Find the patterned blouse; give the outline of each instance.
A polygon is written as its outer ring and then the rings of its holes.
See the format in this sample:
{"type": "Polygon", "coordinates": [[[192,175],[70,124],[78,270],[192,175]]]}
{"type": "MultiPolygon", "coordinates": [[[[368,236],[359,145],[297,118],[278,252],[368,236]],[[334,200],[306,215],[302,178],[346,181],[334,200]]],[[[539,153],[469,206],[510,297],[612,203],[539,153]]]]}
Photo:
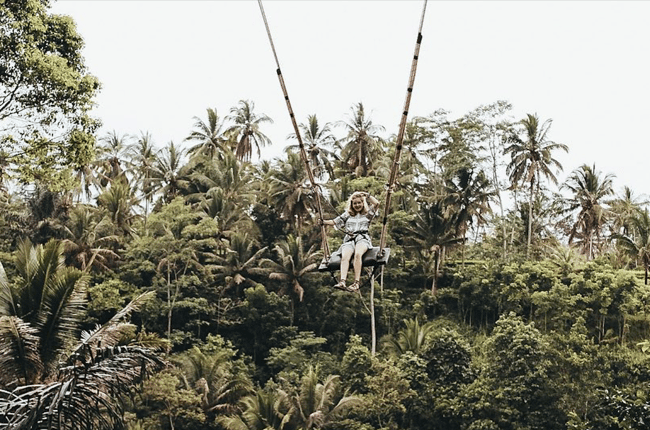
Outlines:
{"type": "Polygon", "coordinates": [[[356,215],[352,216],[346,211],[333,220],[335,227],[340,230],[343,230],[346,234],[343,240],[343,243],[353,241],[356,243],[364,239],[368,241],[369,248],[371,245],[370,237],[368,234],[370,223],[376,213],[376,207],[370,206],[369,211],[365,214],[356,213],[356,215]]]}

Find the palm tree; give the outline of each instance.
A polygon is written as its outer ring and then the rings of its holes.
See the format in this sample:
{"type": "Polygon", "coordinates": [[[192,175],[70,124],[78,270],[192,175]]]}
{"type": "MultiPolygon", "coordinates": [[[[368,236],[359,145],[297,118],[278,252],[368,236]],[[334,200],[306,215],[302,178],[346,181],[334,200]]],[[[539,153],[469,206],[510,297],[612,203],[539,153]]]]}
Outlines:
{"type": "Polygon", "coordinates": [[[107,220],[111,222],[115,229],[114,232],[120,236],[129,236],[132,232],[131,228],[136,216],[134,209],[138,204],[139,199],[135,195],[130,185],[124,180],[113,182],[97,199],[98,206],[107,220]]]}
{"type": "Polygon", "coordinates": [[[610,202],[610,209],[613,219],[613,232],[625,235],[630,233],[632,220],[641,209],[642,206],[647,204],[648,200],[639,200],[639,198],[635,197],[633,190],[626,186],[623,189],[622,193],[610,202]]]}
{"type": "Polygon", "coordinates": [[[145,201],[145,209],[144,213],[146,217],[149,212],[149,206],[153,198],[152,192],[151,175],[154,164],[156,160],[156,151],[151,134],[147,132],[141,134],[139,138],[132,144],[128,146],[127,150],[129,151],[131,168],[134,174],[134,183],[138,186],[139,190],[143,193],[145,201]]]}
{"type": "Polygon", "coordinates": [[[183,158],[184,150],[179,148],[171,140],[167,146],[158,153],[150,174],[150,192],[153,194],[161,194],[161,203],[169,203],[175,198],[186,185],[187,181],[183,176],[181,170],[183,166],[183,158]]]}
{"type": "Polygon", "coordinates": [[[457,213],[446,211],[444,202],[441,198],[431,203],[424,202],[419,205],[419,211],[404,233],[406,246],[415,250],[416,254],[420,256],[420,261],[425,264],[420,265],[424,270],[425,276],[432,278],[431,292],[435,294],[438,276],[446,248],[462,243],[464,239],[457,236],[456,228],[457,224],[457,213]]]}
{"type": "Polygon", "coordinates": [[[273,124],[273,120],[265,114],[258,115],[254,113],[254,102],[246,100],[240,100],[238,107],[231,108],[230,112],[231,114],[226,118],[233,121],[234,125],[230,126],[225,132],[226,135],[236,141],[235,152],[238,159],[244,161],[249,161],[251,158],[254,145],[257,150],[258,158],[261,154],[260,147],[264,146],[271,143],[270,139],[260,131],[260,124],[267,122],[273,124]]]}
{"type": "MultiPolygon", "coordinates": [[[[273,180],[272,177],[278,175],[280,161],[277,158],[273,160],[262,160],[253,167],[252,172],[253,181],[251,183],[255,198],[252,208],[251,215],[260,233],[260,240],[262,245],[272,249],[279,237],[286,237],[287,232],[294,229],[290,215],[283,214],[277,202],[283,199],[281,195],[273,196],[276,192],[282,190],[278,186],[278,182],[273,180]]],[[[299,168],[299,164],[294,167],[299,168]]]]}
{"type": "Polygon", "coordinates": [[[286,161],[282,162],[278,161],[278,168],[270,171],[270,199],[272,203],[279,211],[282,217],[294,226],[299,231],[301,230],[302,220],[309,215],[310,209],[314,207],[313,199],[314,197],[310,187],[308,186],[307,177],[304,165],[298,154],[289,152],[286,161]]]}
{"type": "Polygon", "coordinates": [[[429,335],[434,329],[433,322],[428,322],[422,325],[416,317],[415,319],[404,319],[405,328],[399,330],[396,336],[388,336],[383,342],[384,349],[391,355],[398,356],[408,352],[412,352],[418,355],[422,350],[429,335]]]}
{"type": "Polygon", "coordinates": [[[637,213],[630,221],[630,225],[634,234],[632,237],[624,234],[615,234],[614,237],[627,255],[636,260],[637,264],[642,265],[645,273],[644,280],[645,285],[648,285],[650,262],[650,215],[647,208],[637,213]]]}
{"type": "Polygon", "coordinates": [[[212,187],[205,195],[200,207],[206,214],[216,222],[218,231],[217,240],[228,239],[235,231],[254,231],[254,223],[248,215],[237,203],[232,197],[228,197],[221,187],[212,187]]]}
{"type": "Polygon", "coordinates": [[[217,416],[217,422],[227,430],[283,430],[288,427],[287,425],[291,416],[288,412],[287,399],[287,394],[281,391],[265,391],[260,389],[253,395],[245,397],[241,402],[240,407],[242,412],[237,415],[217,416]]]}
{"type": "MultiPolygon", "coordinates": [[[[558,225],[562,225],[562,219],[558,222],[557,217],[564,210],[561,207],[562,198],[558,196],[549,196],[543,193],[539,193],[533,203],[535,210],[535,218],[530,224],[530,233],[534,239],[531,242],[531,247],[530,252],[532,256],[543,256],[545,251],[547,251],[549,246],[554,246],[557,241],[556,236],[553,231],[553,226],[558,225]]],[[[508,220],[512,227],[510,238],[512,244],[516,243],[522,250],[528,242],[528,231],[530,211],[527,202],[521,204],[512,211],[509,215],[508,220]]]]}
{"type": "Polygon", "coordinates": [[[71,194],[53,191],[48,188],[46,184],[36,183],[27,200],[27,204],[29,216],[29,236],[34,242],[43,243],[52,238],[62,238],[66,236],[65,227],[65,223],[68,217],[72,204],[71,194]]]}
{"type": "Polygon", "coordinates": [[[519,121],[519,124],[523,126],[523,137],[513,133],[510,138],[510,145],[505,148],[505,153],[511,155],[511,161],[507,167],[507,171],[513,188],[521,182],[529,183],[529,193],[528,240],[526,250],[528,259],[530,252],[532,233],[533,211],[535,196],[539,191],[539,187],[542,177],[549,179],[556,185],[557,181],[553,168],[562,171],[562,165],[551,155],[555,150],[562,150],[568,153],[568,145],[554,142],[548,139],[548,133],[552,123],[550,119],[540,125],[537,115],[527,114],[526,118],[519,121]]]}
{"type": "Polygon", "coordinates": [[[127,330],[132,330],[132,325],[123,322],[149,295],[140,296],[116,315],[105,325],[78,337],[86,303],[87,274],[64,265],[62,242],[52,240],[44,246],[25,242],[19,246],[16,258],[16,268],[19,275],[18,281],[11,286],[0,263],[0,387],[0,409],[3,413],[3,422],[11,428],[86,429],[114,429],[123,426],[120,396],[128,394],[136,382],[153,369],[160,368],[165,364],[152,351],[136,346],[116,346],[127,330]]]}
{"type": "Polygon", "coordinates": [[[563,245],[558,242],[551,245],[549,245],[547,253],[549,262],[559,270],[563,277],[567,277],[576,270],[576,268],[584,262],[584,256],[575,250],[575,247],[563,245]]]}
{"type": "Polygon", "coordinates": [[[374,162],[381,153],[381,146],[382,140],[376,133],[384,130],[384,126],[374,125],[371,119],[367,118],[363,104],[359,102],[351,108],[352,114],[348,122],[340,121],[338,124],[344,127],[347,131],[347,135],[344,139],[341,154],[341,159],[345,167],[349,171],[354,171],[357,176],[367,176],[372,171],[374,162]]]}
{"type": "MultiPolygon", "coordinates": [[[[249,209],[256,195],[252,191],[253,180],[249,163],[238,162],[231,150],[226,149],[220,157],[211,161],[202,156],[196,156],[191,160],[187,170],[191,172],[187,177],[187,184],[184,191],[186,201],[196,204],[210,217],[216,221],[218,229],[216,240],[229,239],[231,234],[237,231],[247,231],[251,233],[256,233],[257,227],[251,217],[249,209]]],[[[221,252],[222,248],[216,251],[221,252]]]]}
{"type": "Polygon", "coordinates": [[[289,293],[291,297],[291,325],[293,325],[294,312],[296,300],[302,302],[305,291],[303,285],[309,274],[317,269],[323,253],[316,251],[316,245],[312,245],[309,249],[305,251],[301,237],[289,234],[286,239],[278,242],[274,248],[275,254],[273,259],[264,259],[260,264],[270,270],[269,279],[281,282],[279,294],[285,294],[289,293]]]}
{"type": "Polygon", "coordinates": [[[66,229],[69,235],[63,241],[65,253],[74,266],[84,271],[92,267],[102,270],[109,270],[110,264],[120,256],[110,249],[119,241],[118,237],[110,232],[111,228],[99,219],[97,210],[93,207],[82,205],[76,205],[70,213],[70,218],[66,224],[66,229]]]}
{"type": "MultiPolygon", "coordinates": [[[[52,240],[45,245],[34,245],[27,241],[21,242],[16,253],[16,269],[22,282],[14,288],[10,288],[6,278],[2,287],[3,293],[0,297],[0,315],[19,318],[11,321],[19,325],[23,323],[38,344],[31,357],[25,357],[25,362],[15,361],[11,367],[15,372],[0,372],[0,381],[2,385],[29,384],[50,376],[56,367],[56,356],[67,343],[75,338],[83,307],[83,299],[89,277],[77,269],[64,267],[63,246],[60,241],[52,240]]],[[[9,360],[14,360],[15,356],[7,356],[9,360]]]]}
{"type": "Polygon", "coordinates": [[[224,283],[227,289],[234,287],[252,286],[254,283],[251,277],[264,276],[268,276],[268,270],[260,267],[259,263],[266,248],[257,249],[257,241],[251,237],[247,232],[234,232],[227,241],[228,247],[226,251],[225,256],[215,255],[216,264],[215,269],[217,272],[217,279],[224,283]]]}
{"type": "Polygon", "coordinates": [[[7,172],[10,170],[10,154],[4,150],[0,150],[0,193],[5,193],[8,189],[7,185],[8,185],[8,176],[7,172]]]}
{"type": "Polygon", "coordinates": [[[455,173],[454,177],[446,181],[445,190],[446,196],[444,200],[447,205],[447,215],[454,212],[457,224],[456,230],[457,236],[465,239],[468,228],[468,225],[473,225],[475,219],[477,230],[481,224],[485,223],[484,215],[490,211],[489,201],[495,194],[492,186],[482,170],[475,174],[473,170],[461,169],[455,173]]]}
{"type": "Polygon", "coordinates": [[[99,169],[100,180],[101,186],[105,186],[112,181],[125,175],[126,173],[126,167],[124,163],[127,157],[129,145],[128,141],[131,137],[128,134],[120,135],[114,130],[99,140],[98,153],[96,159],[96,163],[99,169]]]}
{"type": "MultiPolygon", "coordinates": [[[[301,123],[299,126],[302,132],[302,138],[309,163],[312,167],[313,172],[316,177],[323,178],[327,172],[330,178],[334,178],[334,172],[331,159],[339,159],[334,152],[329,149],[335,144],[336,140],[331,131],[330,123],[327,123],[320,127],[316,114],[308,116],[307,123],[301,123]]],[[[287,150],[295,151],[299,148],[297,144],[287,146],[287,150]]],[[[296,139],[295,133],[290,135],[290,138],[296,139]]]]}
{"type": "Polygon", "coordinates": [[[329,424],[347,408],[361,403],[361,399],[355,396],[344,396],[339,392],[339,375],[329,375],[323,382],[319,382],[318,372],[310,365],[308,369],[301,379],[300,386],[298,390],[290,394],[288,398],[291,407],[289,414],[292,423],[296,428],[304,430],[321,429],[329,424]]]}
{"type": "Polygon", "coordinates": [[[13,193],[6,191],[0,190],[0,243],[2,247],[6,246],[15,247],[17,243],[22,239],[19,238],[29,237],[31,230],[29,223],[29,216],[24,199],[13,193]]]}
{"type": "Polygon", "coordinates": [[[209,159],[213,159],[227,149],[229,149],[228,139],[224,135],[223,128],[224,124],[219,117],[216,109],[208,108],[207,113],[208,119],[207,123],[202,120],[198,117],[194,117],[194,129],[185,140],[198,142],[188,149],[188,154],[192,156],[201,154],[209,159]]]}
{"type": "MultiPolygon", "coordinates": [[[[73,169],[77,185],[72,191],[74,196],[76,197],[76,201],[79,202],[84,198],[86,202],[91,200],[93,188],[98,188],[100,184],[96,167],[96,161],[91,161],[85,164],[77,164],[73,169]]],[[[0,190],[2,189],[1,182],[0,183],[0,190]]]]}
{"type": "Polygon", "coordinates": [[[237,403],[245,396],[253,391],[252,383],[245,373],[235,367],[233,363],[233,350],[219,349],[211,353],[195,346],[178,360],[188,378],[184,378],[188,389],[194,388],[202,397],[202,407],[206,413],[221,414],[232,414],[238,412],[237,403]]]}
{"type": "Polygon", "coordinates": [[[562,187],[568,189],[573,194],[566,201],[566,212],[577,212],[577,218],[571,227],[569,234],[569,244],[577,237],[583,241],[583,253],[591,260],[594,256],[596,247],[600,244],[601,232],[610,215],[608,210],[604,205],[604,199],[614,193],[612,183],[613,175],[608,174],[601,178],[601,174],[596,170],[595,166],[582,165],[573,172],[562,187]]]}
{"type": "Polygon", "coordinates": [[[210,160],[205,157],[195,156],[190,162],[186,170],[191,172],[187,178],[186,192],[188,201],[200,201],[208,191],[214,188],[220,188],[226,197],[236,202],[238,206],[243,208],[247,206],[253,196],[251,192],[251,185],[252,181],[249,163],[238,162],[231,150],[225,150],[219,159],[210,160]]]}
{"type": "Polygon", "coordinates": [[[316,251],[316,245],[312,245],[309,249],[305,251],[301,237],[289,234],[286,239],[277,243],[274,249],[277,260],[264,259],[264,264],[271,269],[269,276],[270,279],[284,282],[285,284],[281,291],[284,293],[291,290],[300,302],[304,295],[303,279],[308,273],[312,272],[317,268],[321,257],[320,253],[316,251]]]}

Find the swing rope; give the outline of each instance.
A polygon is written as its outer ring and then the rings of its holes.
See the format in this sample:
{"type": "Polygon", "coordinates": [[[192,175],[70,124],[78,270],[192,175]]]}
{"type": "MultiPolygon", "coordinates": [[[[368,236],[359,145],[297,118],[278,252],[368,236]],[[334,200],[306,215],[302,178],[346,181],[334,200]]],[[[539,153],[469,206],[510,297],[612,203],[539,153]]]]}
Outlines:
{"type": "MultiPolygon", "coordinates": [[[[277,68],[276,70],[284,97],[299,146],[300,156],[305,166],[311,186],[311,190],[315,193],[318,213],[320,219],[324,220],[321,198],[321,191],[320,186],[316,183],[313,172],[310,166],[305,148],[298,125],[296,121],[280,66],[267,18],[262,4],[262,0],[258,0],[258,4],[261,12],[277,68]]],[[[325,225],[321,223],[321,229],[322,247],[324,255],[324,260],[328,260],[330,256],[329,246],[328,245],[325,225]]]]}
{"type": "MultiPolygon", "coordinates": [[[[410,73],[405,101],[396,142],[396,148],[387,185],[387,192],[385,201],[379,250],[381,256],[385,252],[388,216],[390,212],[391,199],[399,168],[401,154],[403,146],[403,141],[410,103],[414,84],[422,38],[422,31],[425,15],[428,0],[424,0],[423,8],[410,73]]],[[[299,144],[300,154],[306,169],[312,190],[315,194],[319,219],[324,220],[320,188],[316,183],[306,152],[290,101],[282,73],[266,15],[261,0],[257,0],[262,15],[277,68],[278,77],[296,136],[299,144]]],[[[330,254],[325,226],[321,224],[322,247],[325,261],[329,260],[330,254]]]]}
{"type": "Polygon", "coordinates": [[[403,141],[410,103],[414,84],[418,61],[419,54],[422,38],[422,30],[425,16],[427,0],[424,3],[413,57],[402,116],[400,121],[399,130],[396,141],[396,148],[387,186],[387,193],[384,208],[384,214],[382,222],[382,229],[379,248],[382,254],[386,245],[387,222],[390,209],[391,199],[399,168],[401,154],[403,146],[403,141]]]}

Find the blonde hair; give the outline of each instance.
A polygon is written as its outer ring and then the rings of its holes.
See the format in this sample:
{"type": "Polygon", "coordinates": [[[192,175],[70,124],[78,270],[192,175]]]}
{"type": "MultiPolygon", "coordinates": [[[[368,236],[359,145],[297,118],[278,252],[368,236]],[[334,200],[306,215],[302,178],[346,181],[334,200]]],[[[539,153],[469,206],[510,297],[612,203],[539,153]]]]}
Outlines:
{"type": "Polygon", "coordinates": [[[348,200],[345,210],[351,216],[357,215],[352,206],[352,200],[359,198],[363,201],[363,210],[360,214],[367,214],[369,211],[369,206],[367,202],[366,196],[364,192],[357,191],[352,194],[348,200]]]}

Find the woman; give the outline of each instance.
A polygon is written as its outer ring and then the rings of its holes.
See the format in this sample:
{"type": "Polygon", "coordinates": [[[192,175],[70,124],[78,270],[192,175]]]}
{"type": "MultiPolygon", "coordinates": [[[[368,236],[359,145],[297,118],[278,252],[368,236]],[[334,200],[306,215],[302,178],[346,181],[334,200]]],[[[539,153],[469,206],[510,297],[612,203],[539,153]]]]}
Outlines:
{"type": "Polygon", "coordinates": [[[322,221],[324,225],[332,225],[346,233],[342,244],[338,251],[341,253],[340,274],[340,282],[335,285],[336,288],[348,291],[358,291],[362,267],[362,257],[367,250],[372,247],[371,241],[368,231],[370,223],[376,213],[379,201],[365,192],[355,192],[350,197],[347,204],[345,212],[333,219],[322,221]],[[349,266],[353,256],[354,283],[346,287],[346,282],[349,266]]]}

